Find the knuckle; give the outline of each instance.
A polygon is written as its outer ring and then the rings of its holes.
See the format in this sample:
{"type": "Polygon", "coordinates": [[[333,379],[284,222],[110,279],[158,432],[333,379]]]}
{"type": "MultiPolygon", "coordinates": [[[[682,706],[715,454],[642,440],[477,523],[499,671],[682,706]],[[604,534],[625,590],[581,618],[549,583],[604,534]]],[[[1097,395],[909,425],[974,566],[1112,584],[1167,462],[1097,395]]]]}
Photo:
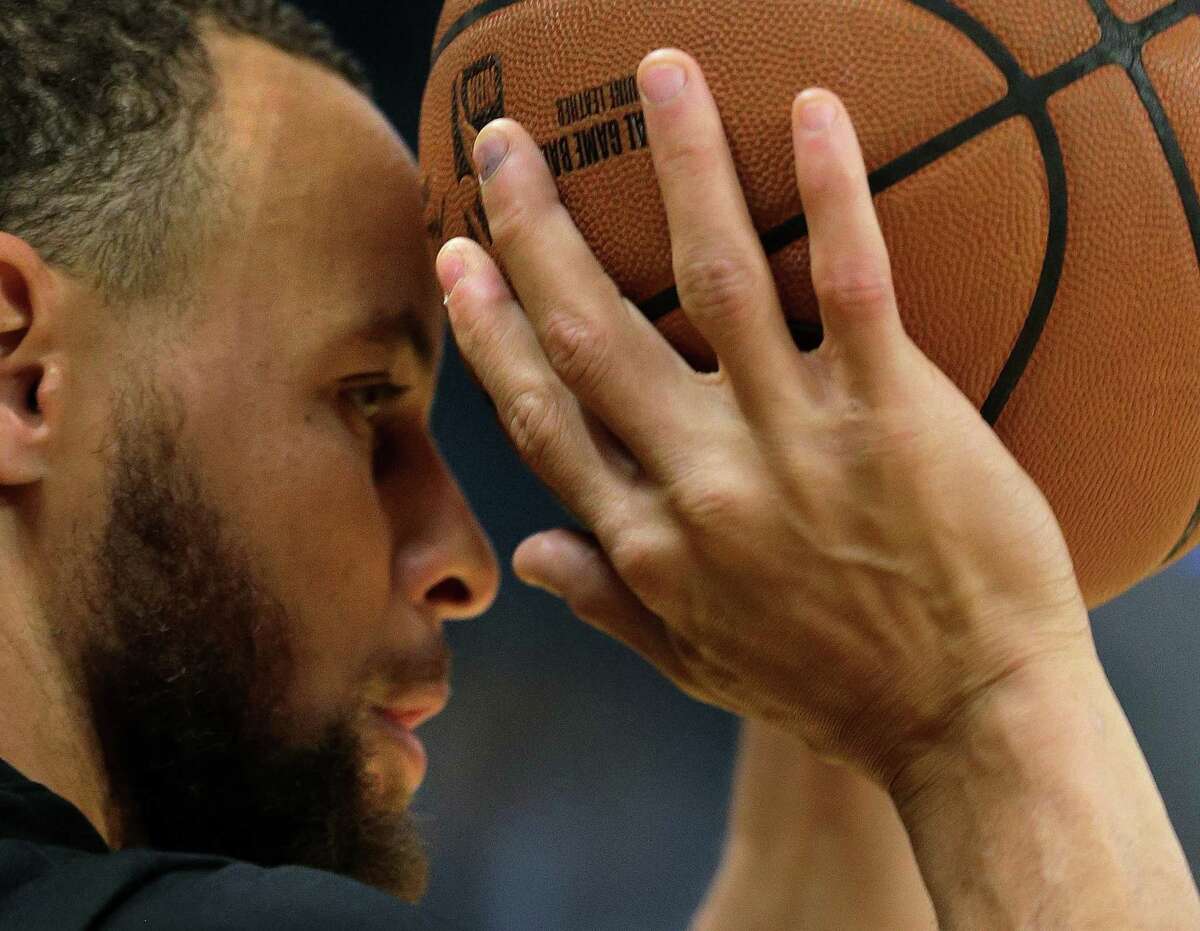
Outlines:
{"type": "Polygon", "coordinates": [[[812,162],[815,169],[808,175],[809,195],[821,198],[834,199],[845,199],[854,188],[856,183],[856,174],[841,159],[836,157],[827,137],[815,137],[808,145],[813,154],[812,162]]]}
{"type": "Polygon", "coordinates": [[[863,256],[855,258],[826,263],[813,271],[814,289],[820,303],[853,308],[872,308],[886,305],[892,299],[893,285],[890,273],[885,264],[878,262],[873,256],[863,256]]]}
{"type": "Polygon", "coordinates": [[[584,621],[603,621],[611,609],[611,604],[602,594],[594,590],[590,589],[569,599],[568,605],[572,613],[584,621]]]}
{"type": "Polygon", "coordinates": [[[477,313],[472,312],[478,303],[477,296],[472,292],[470,280],[463,280],[448,297],[447,306],[454,337],[457,344],[462,353],[469,358],[474,358],[479,348],[486,345],[494,335],[495,325],[491,314],[477,313]]]}
{"type": "Polygon", "coordinates": [[[518,246],[528,231],[534,228],[535,222],[534,209],[528,201],[517,199],[497,203],[491,202],[487,211],[488,223],[488,231],[494,247],[500,255],[506,255],[518,246]]]}
{"type": "Polygon", "coordinates": [[[611,363],[606,349],[607,343],[598,326],[569,312],[553,313],[547,322],[543,339],[545,352],[552,367],[566,383],[586,391],[594,390],[609,374],[611,363]]]}
{"type": "Polygon", "coordinates": [[[550,464],[563,439],[564,427],[564,417],[561,400],[550,387],[543,385],[525,389],[516,395],[509,404],[506,419],[506,429],[522,459],[535,471],[540,471],[550,464]]]}
{"type": "Polygon", "coordinates": [[[683,258],[676,275],[680,299],[691,317],[713,324],[734,324],[751,309],[749,305],[753,276],[751,263],[739,257],[715,255],[707,253],[683,258]]]}
{"type": "Polygon", "coordinates": [[[712,177],[718,166],[718,149],[709,143],[686,137],[677,137],[665,139],[658,159],[658,170],[662,173],[703,179],[712,177]]]}
{"type": "Polygon", "coordinates": [[[708,534],[724,531],[746,525],[753,508],[752,498],[738,483],[719,481],[707,475],[678,483],[674,488],[672,496],[674,506],[681,519],[691,526],[708,534]]]}
{"type": "Polygon", "coordinates": [[[613,566],[632,591],[641,592],[662,588],[668,576],[671,560],[669,550],[658,537],[643,533],[627,533],[618,538],[610,550],[609,556],[613,566]]]}

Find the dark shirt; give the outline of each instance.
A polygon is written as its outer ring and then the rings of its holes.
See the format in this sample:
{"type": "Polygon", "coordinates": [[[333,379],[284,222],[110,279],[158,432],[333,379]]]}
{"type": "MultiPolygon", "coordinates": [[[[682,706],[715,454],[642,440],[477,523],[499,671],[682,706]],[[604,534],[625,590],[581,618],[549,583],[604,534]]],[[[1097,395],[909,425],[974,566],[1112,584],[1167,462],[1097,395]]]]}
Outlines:
{"type": "Polygon", "coordinates": [[[263,868],[228,858],[135,848],[112,852],[78,808],[0,760],[0,928],[4,931],[156,931],[163,928],[192,931],[327,931],[346,928],[367,931],[446,931],[454,925],[358,882],[335,874],[304,867],[263,868]]]}

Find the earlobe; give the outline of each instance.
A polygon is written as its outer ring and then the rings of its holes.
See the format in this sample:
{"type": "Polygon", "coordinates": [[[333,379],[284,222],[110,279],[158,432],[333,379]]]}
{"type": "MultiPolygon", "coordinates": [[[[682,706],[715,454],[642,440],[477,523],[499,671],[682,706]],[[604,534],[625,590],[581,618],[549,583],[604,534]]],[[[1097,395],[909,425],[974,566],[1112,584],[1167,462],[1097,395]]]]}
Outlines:
{"type": "Polygon", "coordinates": [[[8,373],[0,361],[0,487],[12,487],[33,484],[44,479],[48,470],[47,449],[51,431],[50,422],[57,417],[63,376],[61,364],[54,360],[46,360],[41,367],[8,373]]]}
{"type": "Polygon", "coordinates": [[[34,484],[44,479],[47,471],[47,462],[42,452],[44,445],[37,442],[37,430],[21,420],[11,408],[6,405],[0,408],[0,487],[16,487],[34,484]]]}
{"type": "Polygon", "coordinates": [[[49,362],[39,371],[29,371],[22,377],[6,373],[0,375],[0,486],[11,487],[33,484],[44,479],[48,469],[48,458],[46,454],[50,431],[46,416],[47,409],[55,410],[63,379],[61,367],[57,362],[49,362]]]}

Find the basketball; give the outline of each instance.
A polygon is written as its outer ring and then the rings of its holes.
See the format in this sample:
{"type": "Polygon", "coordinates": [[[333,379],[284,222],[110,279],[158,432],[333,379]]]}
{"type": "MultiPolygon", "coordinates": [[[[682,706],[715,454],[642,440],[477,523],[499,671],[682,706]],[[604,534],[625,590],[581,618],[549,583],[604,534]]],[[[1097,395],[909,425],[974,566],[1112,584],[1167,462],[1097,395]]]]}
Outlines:
{"type": "Polygon", "coordinates": [[[1046,494],[1063,528],[1086,600],[1096,607],[1186,554],[1200,539],[1200,115],[1200,18],[1185,0],[660,0],[448,0],[437,30],[421,121],[420,158],[425,177],[428,233],[436,246],[460,234],[490,244],[470,153],[479,129],[502,115],[518,120],[538,141],[574,220],[613,279],[695,367],[712,369],[712,354],[682,315],[673,285],[670,244],[634,76],[642,56],[659,47],[680,47],[700,61],[718,103],[751,213],[766,248],[795,339],[804,350],[821,344],[819,314],[809,275],[806,227],[793,171],[789,107],[797,91],[817,84],[843,98],[859,132],[893,266],[901,313],[912,340],[958,385],[1046,494]]]}

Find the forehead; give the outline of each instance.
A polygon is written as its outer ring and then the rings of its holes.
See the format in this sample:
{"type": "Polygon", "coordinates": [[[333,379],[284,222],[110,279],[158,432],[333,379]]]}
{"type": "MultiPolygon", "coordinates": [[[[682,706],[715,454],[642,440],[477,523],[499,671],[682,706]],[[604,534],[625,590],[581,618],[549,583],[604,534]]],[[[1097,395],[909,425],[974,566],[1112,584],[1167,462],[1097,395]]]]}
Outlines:
{"type": "Polygon", "coordinates": [[[233,219],[218,271],[228,301],[283,344],[300,351],[359,332],[368,345],[407,344],[421,356],[432,356],[441,342],[443,309],[423,224],[419,174],[411,152],[373,104],[341,78],[254,39],[214,34],[207,37],[219,81],[217,113],[233,219]]]}

